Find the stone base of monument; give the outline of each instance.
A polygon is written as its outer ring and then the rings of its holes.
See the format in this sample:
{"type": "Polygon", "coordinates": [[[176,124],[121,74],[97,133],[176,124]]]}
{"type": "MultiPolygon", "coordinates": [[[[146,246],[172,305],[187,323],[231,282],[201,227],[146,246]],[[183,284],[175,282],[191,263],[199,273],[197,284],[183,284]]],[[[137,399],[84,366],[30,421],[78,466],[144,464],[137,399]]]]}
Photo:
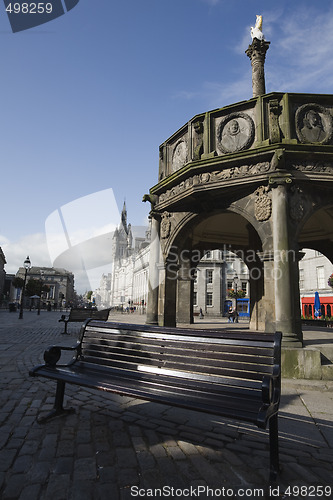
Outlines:
{"type": "Polygon", "coordinates": [[[332,346],[321,345],[315,348],[307,348],[286,347],[282,348],[281,359],[282,357],[282,377],[299,379],[320,380],[333,380],[333,351],[332,346]]]}

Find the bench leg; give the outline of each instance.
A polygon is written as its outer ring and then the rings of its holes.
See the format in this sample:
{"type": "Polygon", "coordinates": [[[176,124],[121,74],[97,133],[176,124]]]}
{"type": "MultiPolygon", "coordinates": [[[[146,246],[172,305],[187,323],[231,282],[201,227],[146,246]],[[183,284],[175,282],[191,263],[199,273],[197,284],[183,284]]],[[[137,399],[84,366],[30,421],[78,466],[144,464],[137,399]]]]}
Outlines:
{"type": "Polygon", "coordinates": [[[61,333],[64,334],[68,334],[67,329],[67,327],[68,321],[64,320],[64,332],[61,333]]]}
{"type": "Polygon", "coordinates": [[[270,418],[269,423],[269,429],[270,451],[270,480],[275,481],[278,475],[279,471],[279,454],[278,431],[278,414],[276,414],[270,418]]]}
{"type": "Polygon", "coordinates": [[[75,412],[74,408],[63,408],[63,403],[65,387],[65,382],[59,380],[57,383],[56,393],[54,407],[52,411],[48,413],[45,417],[41,417],[38,419],[38,423],[44,423],[53,418],[59,416],[75,412]]]}

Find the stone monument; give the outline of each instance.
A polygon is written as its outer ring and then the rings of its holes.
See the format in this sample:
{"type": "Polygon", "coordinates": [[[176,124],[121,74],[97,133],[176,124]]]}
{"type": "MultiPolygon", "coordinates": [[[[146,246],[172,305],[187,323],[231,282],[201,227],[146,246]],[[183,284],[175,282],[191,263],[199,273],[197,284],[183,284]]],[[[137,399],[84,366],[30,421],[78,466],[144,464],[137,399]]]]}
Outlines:
{"type": "Polygon", "coordinates": [[[193,322],[193,279],[198,261],[195,257],[224,246],[242,258],[249,270],[250,282],[250,329],[254,331],[283,331],[283,345],[298,349],[300,359],[291,358],[293,366],[301,366],[305,356],[313,356],[309,351],[302,349],[302,335],[298,264],[303,248],[311,248],[323,253],[333,262],[333,95],[265,92],[264,61],[269,45],[262,33],[262,20],[259,16],[252,32],[253,41],[245,53],[251,58],[253,94],[251,99],[197,115],[178,130],[160,146],[158,181],[145,198],[151,200],[151,211],[153,240],[150,265],[150,289],[146,322],[169,326],[193,322]]]}

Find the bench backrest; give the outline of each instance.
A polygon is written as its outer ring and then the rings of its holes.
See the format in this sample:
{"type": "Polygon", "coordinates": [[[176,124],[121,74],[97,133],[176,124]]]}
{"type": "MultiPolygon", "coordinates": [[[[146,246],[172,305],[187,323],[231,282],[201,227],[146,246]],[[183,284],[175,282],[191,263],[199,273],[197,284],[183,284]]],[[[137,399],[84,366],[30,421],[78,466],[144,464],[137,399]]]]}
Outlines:
{"type": "Polygon", "coordinates": [[[280,371],[280,356],[281,334],[251,333],[247,332],[241,333],[212,330],[197,330],[156,327],[145,325],[131,325],[106,322],[90,320],[82,331],[80,361],[107,369],[129,370],[133,373],[137,372],[172,376],[205,381],[218,382],[224,379],[223,383],[233,384],[237,380],[237,386],[241,385],[259,388],[264,375],[271,375],[280,371]]]}
{"type": "Polygon", "coordinates": [[[99,310],[89,309],[71,309],[70,312],[69,317],[69,321],[83,321],[89,318],[94,318],[98,319],[102,321],[106,321],[107,320],[109,315],[110,309],[99,310]]]}

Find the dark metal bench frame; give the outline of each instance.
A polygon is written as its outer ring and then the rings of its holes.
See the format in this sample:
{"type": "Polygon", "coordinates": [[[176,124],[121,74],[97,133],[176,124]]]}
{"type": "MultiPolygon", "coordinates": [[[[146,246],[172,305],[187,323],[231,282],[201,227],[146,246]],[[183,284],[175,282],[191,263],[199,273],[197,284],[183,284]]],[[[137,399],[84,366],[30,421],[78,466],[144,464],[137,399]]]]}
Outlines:
{"type": "Polygon", "coordinates": [[[78,309],[72,308],[68,316],[62,315],[58,322],[64,322],[65,325],[63,334],[68,334],[67,327],[68,322],[79,322],[83,323],[89,319],[97,319],[103,321],[107,321],[110,312],[110,308],[101,310],[91,309],[78,309]]]}
{"type": "Polygon", "coordinates": [[[30,375],[46,377],[58,381],[53,412],[38,420],[43,423],[50,418],[74,411],[63,407],[64,393],[66,382],[129,396],[218,415],[228,418],[250,422],[264,429],[269,425],[270,465],[270,479],[275,480],[279,470],[278,425],[278,412],[281,389],[281,333],[272,334],[215,330],[197,330],[135,325],[88,320],[82,327],[80,338],[76,345],[69,347],[51,346],[44,353],[45,364],[37,366],[30,371],[30,375]],[[62,350],[73,351],[74,356],[70,364],[58,365],[62,350]]]}

